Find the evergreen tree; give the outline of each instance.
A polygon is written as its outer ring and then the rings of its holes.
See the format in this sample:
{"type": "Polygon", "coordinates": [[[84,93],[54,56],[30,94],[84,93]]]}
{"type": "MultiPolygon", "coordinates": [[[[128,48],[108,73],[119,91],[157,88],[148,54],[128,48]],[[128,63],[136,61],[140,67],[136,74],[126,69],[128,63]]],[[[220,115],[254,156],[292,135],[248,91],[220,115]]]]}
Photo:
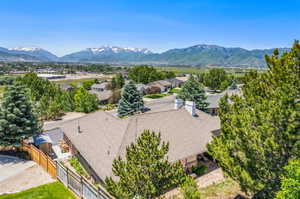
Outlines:
{"type": "Polygon", "coordinates": [[[118,115],[121,117],[133,114],[143,110],[144,108],[144,103],[140,94],[133,82],[129,82],[129,83],[125,85],[124,90],[123,89],[121,100],[119,101],[118,110],[118,115]]]}
{"type": "Polygon", "coordinates": [[[284,167],[290,159],[300,158],[300,125],[299,121],[300,115],[300,106],[299,102],[300,96],[300,44],[296,42],[290,52],[286,52],[280,57],[278,51],[274,51],[274,55],[266,58],[269,70],[264,73],[251,72],[245,76],[245,84],[242,89],[244,96],[231,96],[230,101],[227,95],[221,100],[219,114],[221,121],[221,134],[212,141],[208,146],[210,154],[216,159],[218,163],[228,175],[239,182],[242,190],[254,195],[254,198],[273,198],[280,185],[280,177],[284,167]]]}
{"type": "Polygon", "coordinates": [[[168,160],[167,155],[169,148],[169,144],[161,141],[160,134],[157,134],[148,130],[146,130],[137,138],[136,143],[133,143],[126,148],[126,153],[124,161],[120,157],[114,160],[113,165],[113,174],[118,177],[118,181],[115,181],[110,177],[105,180],[107,189],[112,195],[118,199],[130,199],[134,198],[151,199],[159,196],[171,188],[175,187],[183,182],[186,175],[180,163],[170,163],[168,160]]]}
{"type": "Polygon", "coordinates": [[[34,110],[33,106],[28,96],[27,91],[24,87],[20,82],[16,81],[13,85],[8,87],[5,91],[3,101],[1,105],[0,122],[0,145],[9,146],[19,146],[22,140],[29,137],[41,132],[41,125],[34,110]]]}
{"type": "Polygon", "coordinates": [[[300,159],[296,160],[291,160],[288,165],[284,167],[284,172],[282,176],[281,177],[281,188],[279,192],[277,193],[276,198],[277,199],[293,199],[300,198],[300,159]]]}
{"type": "Polygon", "coordinates": [[[196,182],[193,178],[189,177],[186,177],[185,182],[180,186],[180,190],[183,196],[183,199],[200,199],[200,193],[198,189],[198,186],[196,182]]]}
{"type": "Polygon", "coordinates": [[[194,101],[197,109],[201,110],[205,109],[208,105],[208,104],[206,101],[205,91],[204,90],[202,84],[197,81],[192,75],[189,80],[185,82],[178,96],[180,98],[184,100],[190,101],[194,101]]]}
{"type": "Polygon", "coordinates": [[[89,93],[87,90],[82,87],[81,87],[79,88],[78,88],[74,96],[75,106],[76,107],[75,110],[79,112],[89,113],[90,112],[97,110],[98,106],[98,101],[97,97],[93,94],[89,93]]]}

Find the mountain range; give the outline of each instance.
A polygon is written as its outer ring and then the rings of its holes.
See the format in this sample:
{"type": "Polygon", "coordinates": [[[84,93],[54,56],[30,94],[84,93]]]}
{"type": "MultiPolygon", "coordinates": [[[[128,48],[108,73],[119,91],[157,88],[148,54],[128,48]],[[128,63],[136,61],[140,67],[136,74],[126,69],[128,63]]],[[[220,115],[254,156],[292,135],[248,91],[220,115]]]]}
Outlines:
{"type": "MultiPolygon", "coordinates": [[[[98,48],[88,48],[84,50],[59,57],[41,48],[23,47],[9,49],[0,47],[0,61],[16,61],[39,62],[70,62],[93,63],[124,64],[142,64],[165,65],[178,65],[201,66],[209,67],[210,66],[233,67],[243,67],[262,68],[266,67],[264,56],[272,54],[275,49],[263,49],[249,50],[241,48],[231,48],[214,45],[201,44],[185,48],[171,49],[161,53],[155,53],[145,48],[124,48],[113,46],[105,46],[98,48]]],[[[280,48],[279,51],[281,52],[289,50],[288,48],[280,48]]]]}

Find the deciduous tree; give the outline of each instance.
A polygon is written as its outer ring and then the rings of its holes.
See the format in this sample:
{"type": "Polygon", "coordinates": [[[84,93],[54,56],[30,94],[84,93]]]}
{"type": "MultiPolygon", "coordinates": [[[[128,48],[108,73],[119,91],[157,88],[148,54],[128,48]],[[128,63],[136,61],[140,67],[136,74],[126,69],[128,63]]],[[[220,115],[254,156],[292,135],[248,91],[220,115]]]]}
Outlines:
{"type": "Polygon", "coordinates": [[[205,74],[204,81],[205,86],[206,86],[215,91],[220,90],[224,90],[229,86],[228,83],[228,77],[226,71],[223,69],[215,68],[210,70],[209,71],[209,72],[205,74]]]}
{"type": "Polygon", "coordinates": [[[82,87],[78,88],[74,96],[75,106],[76,107],[75,110],[79,112],[89,113],[90,112],[95,111],[98,107],[99,102],[98,101],[97,97],[93,94],[89,93],[87,90],[82,87]]]}

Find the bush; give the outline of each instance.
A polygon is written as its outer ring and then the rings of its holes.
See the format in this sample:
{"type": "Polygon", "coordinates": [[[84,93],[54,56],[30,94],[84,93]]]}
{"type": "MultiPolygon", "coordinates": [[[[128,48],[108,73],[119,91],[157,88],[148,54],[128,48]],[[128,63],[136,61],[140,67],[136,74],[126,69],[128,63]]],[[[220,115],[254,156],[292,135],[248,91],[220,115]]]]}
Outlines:
{"type": "Polygon", "coordinates": [[[116,104],[108,104],[104,106],[101,110],[107,111],[112,110],[118,107],[117,106],[116,104]]]}
{"type": "Polygon", "coordinates": [[[164,97],[169,96],[169,94],[152,94],[144,96],[145,98],[156,99],[164,97]]]}
{"type": "Polygon", "coordinates": [[[201,165],[197,167],[192,167],[192,172],[199,176],[202,175],[207,171],[208,167],[207,165],[201,165]]]}
{"type": "Polygon", "coordinates": [[[88,175],[86,171],[84,170],[77,157],[72,157],[69,161],[71,165],[76,171],[76,173],[83,176],[88,177],[88,175]]]}
{"type": "Polygon", "coordinates": [[[178,94],[179,93],[181,89],[179,88],[173,88],[167,93],[171,94],[176,93],[178,94]]]}

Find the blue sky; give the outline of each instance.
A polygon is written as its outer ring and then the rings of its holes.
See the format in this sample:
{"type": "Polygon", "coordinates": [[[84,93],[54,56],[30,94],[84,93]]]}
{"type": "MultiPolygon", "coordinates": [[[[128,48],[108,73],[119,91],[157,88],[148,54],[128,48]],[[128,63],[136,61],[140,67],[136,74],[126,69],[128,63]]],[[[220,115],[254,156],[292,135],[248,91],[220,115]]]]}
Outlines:
{"type": "Polygon", "coordinates": [[[114,45],[124,47],[145,47],[155,52],[160,52],[172,48],[180,48],[198,44],[215,44],[230,47],[241,47],[249,49],[260,48],[287,47],[291,45],[294,39],[300,39],[300,0],[226,0],[107,0],[1,0],[0,7],[0,47],[32,46],[41,47],[61,56],[68,53],[91,47],[98,47],[104,45],[114,45]]]}

